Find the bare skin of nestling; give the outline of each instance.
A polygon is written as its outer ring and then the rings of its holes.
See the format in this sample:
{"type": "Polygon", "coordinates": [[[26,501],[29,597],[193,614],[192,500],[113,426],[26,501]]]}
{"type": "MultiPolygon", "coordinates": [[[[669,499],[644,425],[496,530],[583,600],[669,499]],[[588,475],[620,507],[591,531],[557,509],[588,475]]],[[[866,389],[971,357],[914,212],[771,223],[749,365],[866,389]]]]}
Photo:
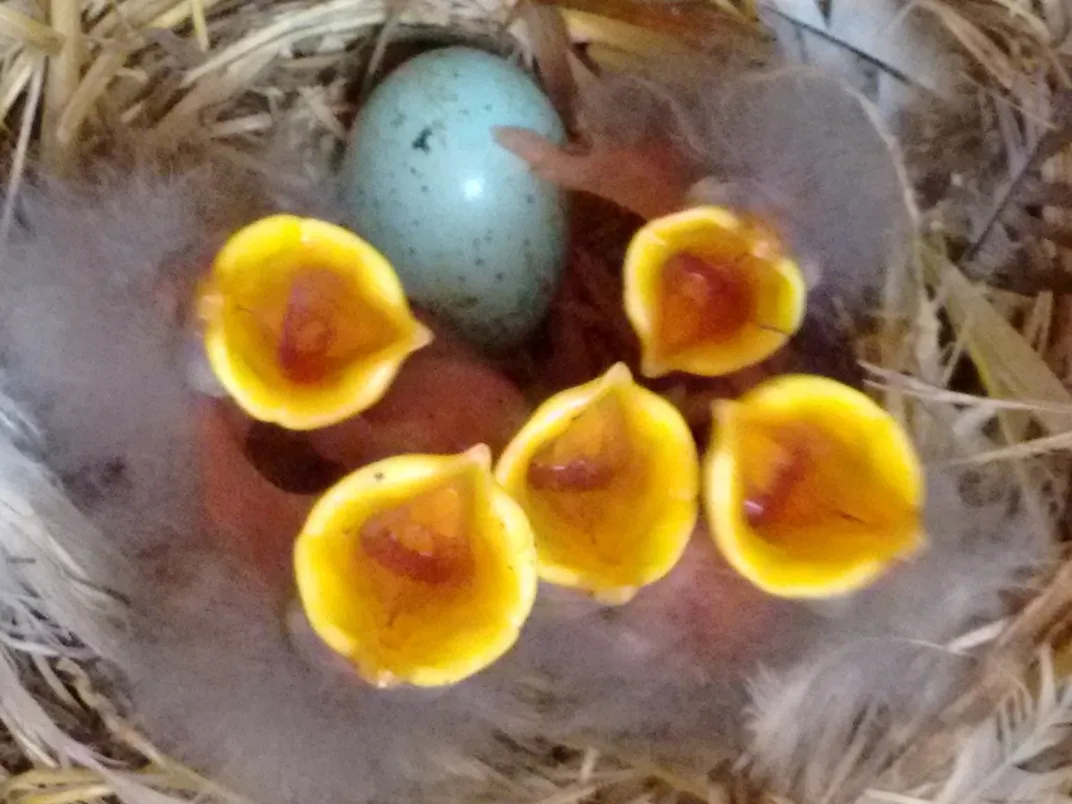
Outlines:
{"type": "MultiPolygon", "coordinates": [[[[595,133],[583,132],[584,142],[559,146],[530,130],[505,126],[494,130],[498,143],[524,161],[534,174],[565,189],[597,196],[649,221],[699,203],[729,206],[790,244],[798,222],[799,205],[771,188],[746,181],[727,181],[717,176],[699,176],[670,140],[654,138],[632,145],[621,145],[595,133]]],[[[793,341],[765,362],[721,378],[673,377],[660,384],[660,390],[682,410],[694,430],[706,432],[710,425],[710,402],[721,397],[737,396],[773,374],[797,371],[826,374],[854,386],[862,381],[847,331],[832,309],[821,309],[819,293],[809,305],[809,314],[793,341]]],[[[793,254],[810,289],[820,284],[822,270],[816,256],[806,249],[793,254]]],[[[566,321],[559,324],[558,339],[575,347],[589,340],[566,321]]],[[[618,288],[611,303],[620,304],[618,288]]],[[[584,264],[575,265],[578,274],[584,273],[584,264]]]]}
{"type": "Polygon", "coordinates": [[[667,577],[642,590],[624,613],[626,621],[638,634],[656,634],[671,635],[681,657],[701,666],[751,659],[779,617],[787,617],[789,609],[786,603],[769,596],[746,580],[728,565],[715,546],[705,522],[700,521],[682,558],[667,577]]]}
{"type": "MultiPolygon", "coordinates": [[[[520,390],[427,316],[421,316],[437,333],[437,340],[407,360],[388,392],[372,409],[339,424],[300,436],[316,454],[345,473],[373,461],[401,453],[455,453],[484,442],[498,452],[529,415],[529,407],[520,390]]],[[[271,586],[285,592],[292,576],[291,553],[294,541],[319,493],[297,494],[278,487],[250,461],[247,439],[255,425],[230,399],[205,397],[200,398],[198,410],[205,506],[212,534],[225,549],[236,554],[271,586]]]]}
{"type": "Polygon", "coordinates": [[[197,435],[200,443],[202,498],[210,536],[220,547],[238,558],[268,585],[281,592],[289,587],[292,575],[291,560],[294,539],[300,530],[316,498],[283,491],[264,478],[246,457],[242,447],[251,423],[230,401],[202,397],[199,401],[197,435]]]}
{"type": "Polygon", "coordinates": [[[384,398],[364,414],[336,425],[310,433],[309,440],[315,450],[322,456],[351,468],[403,452],[430,453],[458,453],[478,443],[486,443],[497,453],[528,417],[528,405],[516,386],[494,369],[467,355],[421,351],[410,357],[384,398]]]}
{"type": "Polygon", "coordinates": [[[667,142],[655,140],[635,146],[619,146],[594,137],[589,145],[572,144],[560,147],[532,131],[513,127],[499,127],[494,132],[498,143],[524,161],[536,176],[568,190],[585,192],[602,197],[649,220],[679,210],[692,183],[688,167],[673,147],[667,142]]]}

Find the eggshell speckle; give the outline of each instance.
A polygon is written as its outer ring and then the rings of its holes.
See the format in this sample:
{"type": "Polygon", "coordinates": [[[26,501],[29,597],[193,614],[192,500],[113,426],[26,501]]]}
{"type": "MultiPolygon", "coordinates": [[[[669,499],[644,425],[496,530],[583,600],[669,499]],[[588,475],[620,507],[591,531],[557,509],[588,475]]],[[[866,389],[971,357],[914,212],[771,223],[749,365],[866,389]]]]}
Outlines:
{"type": "Polygon", "coordinates": [[[520,160],[493,141],[494,126],[523,126],[559,143],[566,139],[562,125],[552,106],[528,74],[501,58],[472,48],[450,47],[429,51],[402,64],[373,91],[355,122],[341,180],[350,225],[391,260],[412,300],[442,317],[473,343],[493,351],[507,350],[527,337],[546,314],[564,261],[567,226],[566,198],[558,188],[535,178],[520,160]]]}

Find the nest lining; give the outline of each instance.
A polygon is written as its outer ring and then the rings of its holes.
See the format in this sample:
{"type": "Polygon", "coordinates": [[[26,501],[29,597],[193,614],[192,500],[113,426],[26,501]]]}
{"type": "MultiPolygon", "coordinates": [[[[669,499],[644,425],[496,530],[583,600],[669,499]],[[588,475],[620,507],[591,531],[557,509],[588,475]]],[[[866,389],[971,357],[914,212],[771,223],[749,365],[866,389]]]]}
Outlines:
{"type": "MultiPolygon", "coordinates": [[[[356,0],[309,3],[170,2],[79,3],[56,0],[46,14],[34,6],[2,8],[0,31],[9,35],[0,76],[0,107],[9,130],[3,227],[11,226],[20,178],[29,163],[54,171],[74,171],[96,153],[118,149],[210,150],[253,165],[266,146],[302,149],[312,173],[327,169],[353,112],[350,77],[357,68],[382,59],[382,36],[423,36],[447,25],[495,44],[529,62],[533,54],[523,35],[515,40],[512,9],[495,3],[415,3],[398,7],[356,0]]],[[[4,552],[33,556],[41,572],[17,575],[26,592],[34,634],[7,629],[0,653],[0,714],[11,735],[0,754],[5,772],[0,797],[26,802],[93,800],[146,787],[185,800],[231,796],[160,754],[122,717],[121,693],[94,660],[76,611],[115,605],[85,581],[85,557],[68,556],[29,520],[4,552]],[[32,599],[54,594],[71,620],[39,615],[32,599]],[[100,766],[99,755],[118,765],[100,766]]],[[[984,468],[1065,450],[1072,399],[1064,388],[1066,305],[1046,288],[1028,297],[973,287],[947,247],[962,233],[931,231],[921,243],[924,274],[938,301],[908,327],[909,342],[871,344],[872,379],[887,390],[889,405],[907,415],[937,405],[973,446],[971,460],[984,468]],[[970,384],[958,383],[953,371],[965,354],[973,370],[970,384]]],[[[987,623],[946,648],[984,650],[978,681],[863,796],[886,802],[938,798],[952,760],[963,760],[989,725],[1014,707],[1058,720],[1068,716],[1066,688],[1057,684],[1064,642],[1061,624],[1072,600],[1072,568],[1065,566],[1038,580],[1025,607],[1009,622],[987,623]],[[1042,679],[1037,697],[1024,699],[1015,684],[1026,673],[1042,679]]],[[[999,96],[989,134],[1001,130],[1005,148],[1034,159],[1038,114],[1048,115],[1061,86],[1067,19],[1032,16],[1009,4],[981,0],[969,3],[919,2],[923,13],[942,23],[969,56],[969,71],[984,91],[999,96]],[[1019,135],[1007,133],[1010,118],[1019,135]]],[[[715,779],[682,778],[608,746],[518,745],[510,768],[462,768],[483,800],[669,800],[682,796],[703,799],[734,795],[743,781],[731,771],[715,779]]],[[[673,43],[674,27],[643,8],[624,15],[641,29],[620,26],[623,4],[573,3],[572,32],[608,63],[629,64],[673,43]]],[[[1066,467],[1054,460],[1014,465],[1025,501],[1046,529],[1061,539],[1066,467]]],[[[721,1],[704,10],[721,36],[758,30],[752,3],[721,1]]],[[[971,192],[998,200],[1009,185],[986,174],[968,176],[971,192]]],[[[909,164],[920,169],[940,140],[913,129],[902,138],[924,155],[909,164]]],[[[1067,161],[1057,149],[1040,167],[1050,182],[1067,181],[1067,161]]],[[[600,211],[592,217],[613,222],[590,236],[618,242],[629,225],[600,211]]],[[[962,202],[956,192],[942,191],[928,213],[962,202]]],[[[621,347],[612,332],[609,343],[597,363],[621,347]]],[[[1067,259],[1044,238],[1051,262],[1067,259]]],[[[917,415],[918,428],[935,426],[917,415]]]]}

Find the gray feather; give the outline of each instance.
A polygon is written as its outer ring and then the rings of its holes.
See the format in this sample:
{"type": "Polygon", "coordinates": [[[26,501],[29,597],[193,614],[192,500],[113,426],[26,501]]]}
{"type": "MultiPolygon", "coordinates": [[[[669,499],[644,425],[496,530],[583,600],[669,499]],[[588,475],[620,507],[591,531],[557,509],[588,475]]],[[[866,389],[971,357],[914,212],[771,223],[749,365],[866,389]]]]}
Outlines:
{"type": "MultiPolygon", "coordinates": [[[[80,187],[46,184],[28,192],[24,228],[6,252],[0,282],[2,340],[11,358],[4,378],[8,392],[31,412],[45,434],[49,465],[68,482],[68,492],[97,528],[73,528],[70,533],[119,554],[115,562],[97,568],[99,583],[117,580],[120,566],[132,568],[130,627],[113,629],[114,655],[128,684],[137,717],[164,749],[219,774],[219,780],[262,802],[368,801],[412,794],[411,784],[433,781],[449,755],[491,752],[492,730],[455,699],[377,693],[352,681],[340,685],[298,654],[285,636],[283,602],[204,543],[193,432],[194,401],[176,356],[181,340],[176,324],[153,305],[153,290],[168,264],[201,267],[172,257],[203,253],[204,241],[276,206],[251,178],[243,187],[218,185],[219,174],[207,169],[166,179],[150,171],[80,187]],[[122,470],[101,474],[99,468],[117,460],[122,470]]],[[[46,510],[44,515],[62,537],[62,521],[46,510]]]]}

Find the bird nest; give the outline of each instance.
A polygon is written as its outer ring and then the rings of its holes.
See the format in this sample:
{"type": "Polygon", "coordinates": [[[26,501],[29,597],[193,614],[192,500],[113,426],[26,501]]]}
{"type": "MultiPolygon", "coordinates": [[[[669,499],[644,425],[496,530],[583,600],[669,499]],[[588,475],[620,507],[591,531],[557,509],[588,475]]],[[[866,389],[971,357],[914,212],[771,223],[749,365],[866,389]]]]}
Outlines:
{"type": "MultiPolygon", "coordinates": [[[[694,0],[656,5],[617,0],[564,0],[556,4],[575,52],[597,70],[643,72],[669,54],[681,59],[724,54],[759,64],[776,50],[834,73],[866,97],[897,136],[918,214],[910,318],[889,306],[857,345],[868,383],[921,440],[949,440],[947,462],[966,468],[964,494],[985,496],[994,475],[1014,485],[1019,526],[1038,530],[1058,557],[1064,552],[1072,396],[1066,385],[1072,354],[1068,291],[1072,165],[1072,18],[1062,3],[997,0],[919,0],[912,2],[694,0]]],[[[176,164],[205,156],[268,172],[279,153],[298,153],[308,177],[327,174],[363,94],[397,59],[429,40],[474,42],[540,69],[559,47],[534,6],[489,0],[255,0],[53,0],[0,5],[0,115],[5,122],[2,235],[17,221],[19,190],[32,174],[76,175],[88,164],[128,164],[147,152],[176,164]]],[[[1072,565],[1055,558],[1010,598],[1006,613],[932,649],[969,658],[973,670],[935,716],[892,738],[898,747],[870,765],[864,749],[823,772],[820,786],[779,784],[779,768],[763,765],[775,736],[756,714],[752,745],[699,772],[684,771],[664,760],[674,746],[649,756],[593,735],[571,740],[512,737],[496,765],[476,760],[454,768],[468,800],[572,802],[719,801],[755,796],[888,802],[1048,800],[1072,795],[1072,762],[1067,751],[1072,705],[1065,627],[1072,602],[1072,565]]],[[[56,539],[68,501],[25,484],[3,483],[0,598],[0,800],[17,802],[237,800],[229,791],[158,750],[143,734],[119,679],[97,657],[100,618],[121,617],[122,603],[99,591],[89,557],[56,539]]],[[[617,270],[637,219],[612,205],[581,197],[574,209],[574,260],[553,311],[548,343],[510,368],[525,383],[555,390],[590,378],[636,349],[620,315],[617,270]]],[[[663,388],[699,420],[708,408],[709,389],[663,388]]],[[[7,433],[33,441],[32,426],[14,408],[0,411],[7,433]]],[[[540,75],[553,91],[556,77],[545,69],[540,75]]]]}

